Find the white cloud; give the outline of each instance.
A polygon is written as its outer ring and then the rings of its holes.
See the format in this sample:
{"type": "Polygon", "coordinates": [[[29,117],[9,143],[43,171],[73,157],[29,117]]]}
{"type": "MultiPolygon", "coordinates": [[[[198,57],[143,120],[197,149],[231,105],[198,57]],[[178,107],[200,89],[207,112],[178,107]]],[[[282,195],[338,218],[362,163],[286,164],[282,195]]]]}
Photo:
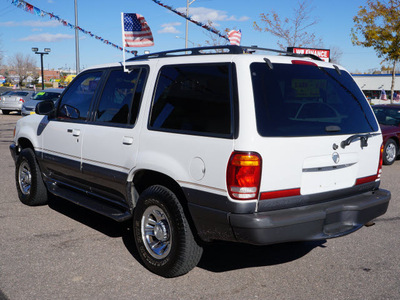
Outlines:
{"type": "Polygon", "coordinates": [[[174,23],[169,23],[163,24],[161,25],[162,29],[157,32],[160,33],[172,33],[176,34],[181,32],[177,29],[176,30],[176,26],[179,26],[183,23],[177,22],[172,22],[174,23]]]}
{"type": "Polygon", "coordinates": [[[55,20],[52,20],[48,21],[29,21],[17,22],[13,21],[5,22],[0,22],[0,27],[18,27],[22,26],[31,27],[54,27],[61,26],[61,23],[55,20]]]}
{"type": "MultiPolygon", "coordinates": [[[[241,22],[245,21],[249,19],[249,17],[245,16],[238,18],[232,15],[230,17],[227,12],[203,7],[192,7],[194,8],[189,8],[189,14],[192,18],[192,19],[206,24],[210,21],[212,22],[214,26],[220,26],[217,22],[224,21],[232,21],[241,22]]],[[[186,12],[186,7],[177,8],[178,11],[185,14],[186,12]]]]}
{"type": "Polygon", "coordinates": [[[19,39],[21,41],[41,42],[56,42],[67,39],[73,39],[74,37],[73,35],[65,34],[56,34],[42,33],[44,34],[32,35],[19,39]]]}

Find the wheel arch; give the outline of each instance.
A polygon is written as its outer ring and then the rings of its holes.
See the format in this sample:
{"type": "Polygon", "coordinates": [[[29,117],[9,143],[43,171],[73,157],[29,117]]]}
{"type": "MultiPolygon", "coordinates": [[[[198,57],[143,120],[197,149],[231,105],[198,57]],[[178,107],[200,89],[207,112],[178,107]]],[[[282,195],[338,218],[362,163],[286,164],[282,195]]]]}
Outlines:
{"type": "Polygon", "coordinates": [[[135,207],[139,197],[140,197],[140,194],[150,186],[159,185],[169,189],[175,194],[182,206],[190,227],[195,236],[195,238],[199,240],[195,224],[189,210],[188,201],[182,188],[176,180],[165,174],[152,170],[143,169],[136,172],[133,177],[132,184],[134,192],[133,194],[137,196],[133,200],[133,208],[135,207]]]}

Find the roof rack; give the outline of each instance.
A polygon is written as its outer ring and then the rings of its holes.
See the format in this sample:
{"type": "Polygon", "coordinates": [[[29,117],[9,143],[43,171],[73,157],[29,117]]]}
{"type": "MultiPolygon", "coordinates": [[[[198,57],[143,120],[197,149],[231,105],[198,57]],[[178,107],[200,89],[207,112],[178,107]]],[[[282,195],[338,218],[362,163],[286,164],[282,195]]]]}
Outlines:
{"type": "Polygon", "coordinates": [[[133,61],[138,60],[159,58],[166,57],[186,56],[195,55],[228,54],[239,54],[252,53],[256,51],[266,51],[278,53],[290,56],[299,57],[307,57],[311,58],[315,60],[323,60],[318,57],[314,55],[310,54],[298,54],[281,50],[267,48],[263,48],[256,46],[248,46],[226,45],[220,46],[213,46],[201,47],[178,49],[152,53],[136,56],[125,61],[133,61]]]}

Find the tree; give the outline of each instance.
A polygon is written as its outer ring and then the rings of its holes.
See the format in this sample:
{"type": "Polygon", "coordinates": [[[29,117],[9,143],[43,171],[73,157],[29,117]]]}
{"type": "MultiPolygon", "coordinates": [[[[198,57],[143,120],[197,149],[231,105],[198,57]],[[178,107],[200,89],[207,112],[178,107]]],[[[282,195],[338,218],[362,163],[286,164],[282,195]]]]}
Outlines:
{"type": "Polygon", "coordinates": [[[10,70],[14,71],[19,78],[19,86],[21,87],[23,82],[27,77],[31,75],[33,76],[36,72],[36,68],[35,59],[31,55],[27,55],[25,56],[21,53],[17,53],[9,59],[9,66],[10,70]]]}
{"type": "MultiPolygon", "coordinates": [[[[205,40],[205,45],[210,46],[219,46],[228,45],[229,43],[229,41],[227,39],[223,38],[213,32],[207,31],[204,33],[208,38],[209,39],[205,40]]],[[[212,21],[210,20],[208,20],[207,25],[211,28],[217,31],[219,30],[214,26],[212,21]]],[[[228,28],[224,28],[226,29],[222,31],[224,32],[220,32],[223,36],[225,33],[225,35],[230,31],[228,28]]],[[[216,52],[221,52],[224,50],[216,50],[216,52]]]]}
{"type": "Polygon", "coordinates": [[[355,24],[352,30],[352,41],[353,45],[357,45],[365,47],[372,47],[380,58],[383,58],[382,63],[387,62],[393,65],[392,66],[391,103],[393,99],[395,79],[396,63],[400,57],[400,0],[377,1],[367,0],[367,4],[365,6],[361,6],[357,14],[353,19],[355,24]]]}
{"type": "Polygon", "coordinates": [[[287,16],[283,21],[273,9],[268,13],[261,13],[260,16],[261,22],[265,23],[265,28],[260,27],[255,21],[253,24],[254,30],[268,32],[277,37],[279,46],[282,50],[286,50],[287,47],[318,47],[322,44],[322,40],[316,36],[313,32],[309,32],[312,26],[316,25],[318,23],[317,19],[311,17],[312,8],[310,6],[310,2],[306,0],[300,1],[298,7],[294,8],[293,12],[293,16],[289,18],[287,16]]]}

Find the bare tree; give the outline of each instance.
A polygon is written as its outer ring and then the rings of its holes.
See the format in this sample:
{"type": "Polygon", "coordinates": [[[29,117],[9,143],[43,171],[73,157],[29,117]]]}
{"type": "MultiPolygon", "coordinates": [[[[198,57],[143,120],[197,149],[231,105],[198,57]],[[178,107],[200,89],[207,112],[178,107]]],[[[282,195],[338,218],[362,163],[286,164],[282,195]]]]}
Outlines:
{"type": "Polygon", "coordinates": [[[36,65],[34,57],[30,55],[25,55],[25,56],[21,53],[17,53],[9,59],[9,65],[10,71],[14,71],[19,78],[19,86],[21,87],[23,82],[27,77],[31,75],[33,77],[36,72],[36,65]]]}
{"type": "MultiPolygon", "coordinates": [[[[210,46],[222,46],[227,45],[229,44],[229,40],[226,39],[221,37],[210,31],[206,31],[204,34],[209,38],[206,40],[205,41],[205,45],[210,46]]],[[[209,27],[218,31],[211,20],[210,19],[207,23],[207,24],[209,27]]],[[[227,34],[230,30],[231,29],[225,28],[221,34],[227,34]]],[[[224,50],[219,50],[216,52],[221,52],[224,50]]]]}
{"type": "Polygon", "coordinates": [[[287,47],[320,47],[322,44],[322,40],[316,36],[314,32],[310,32],[311,28],[318,23],[317,19],[312,17],[311,13],[314,8],[310,7],[311,3],[307,0],[298,1],[298,6],[293,9],[293,17],[286,17],[282,20],[280,16],[273,10],[268,13],[261,13],[260,16],[261,21],[266,26],[263,28],[255,22],[253,24],[254,29],[261,32],[268,32],[277,37],[278,39],[278,45],[282,50],[286,50],[287,47]]]}
{"type": "Polygon", "coordinates": [[[331,46],[330,49],[330,60],[331,62],[336,64],[340,64],[340,61],[343,54],[343,52],[339,47],[335,46],[331,46]]]}

